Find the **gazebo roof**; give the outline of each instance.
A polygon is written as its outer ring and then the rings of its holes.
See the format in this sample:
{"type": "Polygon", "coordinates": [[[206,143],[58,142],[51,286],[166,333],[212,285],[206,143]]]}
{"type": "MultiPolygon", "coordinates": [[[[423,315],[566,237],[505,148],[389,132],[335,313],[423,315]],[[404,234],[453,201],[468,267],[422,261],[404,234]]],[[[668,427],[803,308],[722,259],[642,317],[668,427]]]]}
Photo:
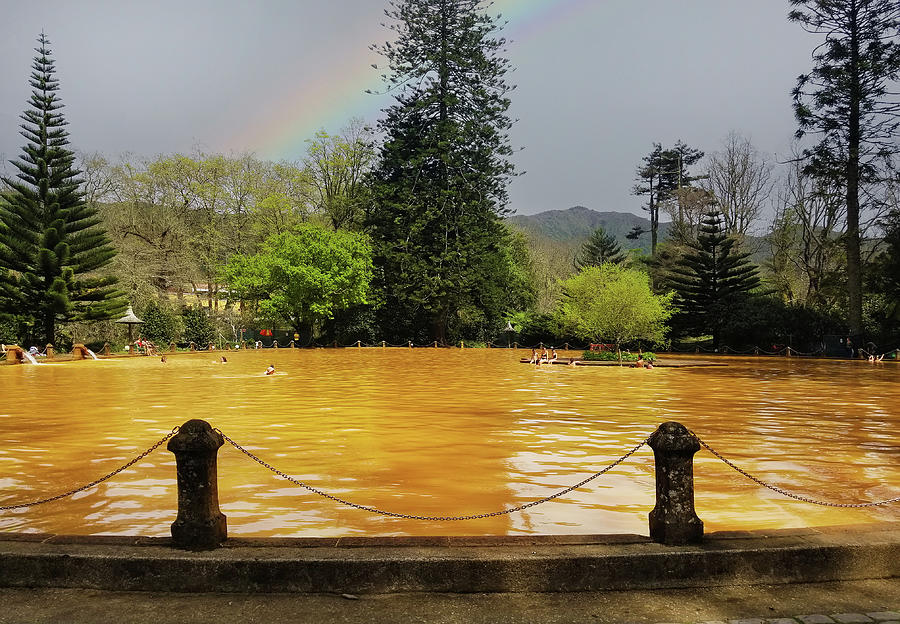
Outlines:
{"type": "Polygon", "coordinates": [[[136,316],[133,311],[132,306],[128,306],[125,316],[114,322],[125,324],[141,324],[144,322],[136,316]]]}

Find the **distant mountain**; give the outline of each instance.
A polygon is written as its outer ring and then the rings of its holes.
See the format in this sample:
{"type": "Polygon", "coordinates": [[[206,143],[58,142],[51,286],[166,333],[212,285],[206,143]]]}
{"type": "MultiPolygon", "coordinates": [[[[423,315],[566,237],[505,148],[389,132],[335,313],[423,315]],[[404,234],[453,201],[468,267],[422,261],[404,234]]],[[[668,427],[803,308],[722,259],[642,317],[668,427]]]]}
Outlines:
{"type": "MultiPolygon", "coordinates": [[[[515,215],[507,218],[508,222],[532,235],[573,249],[578,248],[586,241],[597,227],[603,227],[606,233],[613,235],[624,249],[641,249],[649,254],[650,249],[650,220],[632,213],[616,212],[598,212],[582,206],[576,206],[566,210],[551,210],[532,215],[515,215]],[[648,231],[636,240],[630,240],[625,237],[637,225],[648,231]]],[[[663,240],[668,230],[669,223],[659,223],[658,240],[663,240]]]]}

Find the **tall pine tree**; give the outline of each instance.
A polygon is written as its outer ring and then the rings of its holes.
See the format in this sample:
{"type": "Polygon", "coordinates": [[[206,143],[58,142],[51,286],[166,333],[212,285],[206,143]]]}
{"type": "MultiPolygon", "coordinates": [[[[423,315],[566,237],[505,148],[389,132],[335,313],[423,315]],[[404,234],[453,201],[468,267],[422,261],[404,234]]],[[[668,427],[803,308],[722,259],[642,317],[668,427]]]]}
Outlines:
{"type": "Polygon", "coordinates": [[[714,347],[718,348],[721,329],[732,315],[738,313],[741,304],[750,291],[759,286],[760,282],[758,267],[748,262],[749,253],[734,251],[736,240],[726,234],[722,214],[716,210],[711,210],[702,217],[697,240],[689,243],[690,251],[684,255],[672,273],[671,282],[679,296],[680,313],[692,329],[712,333],[714,347]]]}
{"type": "Polygon", "coordinates": [[[897,92],[900,75],[900,4],[895,0],[788,0],[792,9],[788,17],[809,32],[825,36],[823,41],[813,49],[813,71],[799,77],[793,95],[798,138],[810,133],[819,136],[819,143],[804,153],[808,159],[806,172],[840,186],[844,192],[847,225],[845,236],[847,270],[848,320],[851,334],[858,339],[862,332],[862,271],[860,228],[861,198],[872,197],[863,187],[891,175],[880,170],[890,155],[898,153],[897,133],[900,129],[900,97],[897,92]]]}
{"type": "MultiPolygon", "coordinates": [[[[673,148],[665,149],[658,143],[654,143],[654,150],[642,159],[642,163],[636,170],[637,182],[632,191],[634,195],[647,195],[649,204],[644,209],[649,213],[651,224],[651,255],[656,256],[660,204],[676,196],[679,189],[689,186],[696,178],[688,173],[687,167],[692,166],[705,155],[702,151],[690,147],[679,140],[673,148]]],[[[643,233],[634,228],[631,238],[635,239],[643,233]]]]}
{"type": "Polygon", "coordinates": [[[591,266],[600,266],[604,263],[609,262],[620,265],[625,260],[625,256],[614,236],[606,233],[602,227],[598,227],[594,231],[588,241],[584,243],[580,252],[575,258],[574,263],[576,270],[591,266]]]}
{"type": "Polygon", "coordinates": [[[496,281],[508,235],[501,221],[507,201],[506,185],[513,172],[507,133],[511,123],[507,115],[509,86],[504,81],[509,62],[500,55],[506,41],[496,35],[496,20],[482,11],[478,0],[394,0],[386,12],[397,39],[377,48],[389,63],[388,85],[397,90],[394,104],[387,108],[380,127],[385,139],[372,175],[374,198],[367,225],[375,247],[376,272],[384,298],[385,331],[397,338],[427,337],[445,343],[450,330],[468,313],[497,319],[504,313],[479,294],[496,281]]]}
{"type": "Polygon", "coordinates": [[[100,224],[96,209],[87,205],[80,190],[79,171],[73,167],[74,155],[67,147],[68,137],[63,116],[59,111],[63,106],[57,93],[59,86],[47,38],[41,33],[30,77],[32,92],[28,109],[22,115],[21,133],[28,141],[19,160],[9,161],[19,171],[15,178],[3,178],[10,191],[5,205],[0,205],[0,311],[25,321],[20,338],[54,343],[57,323],[75,320],[92,320],[108,318],[124,311],[125,302],[114,288],[115,278],[97,274],[116,254],[100,224]]]}

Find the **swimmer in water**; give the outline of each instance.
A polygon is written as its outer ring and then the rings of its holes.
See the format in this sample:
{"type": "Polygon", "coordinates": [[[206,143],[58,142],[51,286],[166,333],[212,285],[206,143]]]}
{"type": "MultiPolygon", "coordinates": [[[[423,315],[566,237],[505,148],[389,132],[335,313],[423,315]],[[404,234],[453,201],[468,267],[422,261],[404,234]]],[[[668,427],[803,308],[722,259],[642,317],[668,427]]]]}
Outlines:
{"type": "Polygon", "coordinates": [[[227,363],[227,360],[225,356],[222,356],[221,359],[221,363],[227,363]]]}
{"type": "Polygon", "coordinates": [[[270,366],[266,369],[265,374],[268,375],[274,375],[275,373],[275,369],[274,364],[270,364],[270,366]]]}
{"type": "Polygon", "coordinates": [[[161,363],[166,363],[167,361],[167,357],[166,355],[162,355],[161,359],[161,363]]]}

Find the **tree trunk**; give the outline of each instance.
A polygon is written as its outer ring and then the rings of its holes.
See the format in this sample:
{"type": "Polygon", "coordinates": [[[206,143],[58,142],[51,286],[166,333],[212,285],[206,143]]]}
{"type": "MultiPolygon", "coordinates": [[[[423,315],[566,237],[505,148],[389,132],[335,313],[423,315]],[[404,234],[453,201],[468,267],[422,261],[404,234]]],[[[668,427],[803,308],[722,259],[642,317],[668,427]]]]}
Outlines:
{"type": "Polygon", "coordinates": [[[658,202],[654,205],[653,184],[653,179],[651,175],[650,182],[649,209],[651,225],[651,256],[655,258],[657,245],[658,227],[658,202]]]}
{"type": "Polygon", "coordinates": [[[440,344],[445,346],[447,343],[447,315],[446,311],[442,310],[436,313],[432,320],[432,338],[440,344]]]}
{"type": "Polygon", "coordinates": [[[856,13],[852,17],[850,42],[851,48],[851,78],[848,138],[847,183],[846,191],[847,229],[845,242],[847,257],[848,322],[850,334],[859,345],[862,334],[862,276],[860,250],[859,207],[860,112],[861,100],[859,66],[859,46],[857,17],[856,13]]]}

